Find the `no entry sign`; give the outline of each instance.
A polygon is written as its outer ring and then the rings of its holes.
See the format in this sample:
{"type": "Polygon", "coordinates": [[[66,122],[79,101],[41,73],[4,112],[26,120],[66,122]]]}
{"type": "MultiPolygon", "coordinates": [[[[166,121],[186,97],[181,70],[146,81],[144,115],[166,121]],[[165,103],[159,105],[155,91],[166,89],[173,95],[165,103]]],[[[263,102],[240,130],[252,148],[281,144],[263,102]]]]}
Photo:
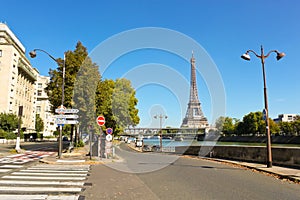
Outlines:
{"type": "Polygon", "coordinates": [[[103,126],[105,124],[105,120],[104,116],[98,116],[96,122],[97,120],[97,124],[100,126],[103,126]]]}

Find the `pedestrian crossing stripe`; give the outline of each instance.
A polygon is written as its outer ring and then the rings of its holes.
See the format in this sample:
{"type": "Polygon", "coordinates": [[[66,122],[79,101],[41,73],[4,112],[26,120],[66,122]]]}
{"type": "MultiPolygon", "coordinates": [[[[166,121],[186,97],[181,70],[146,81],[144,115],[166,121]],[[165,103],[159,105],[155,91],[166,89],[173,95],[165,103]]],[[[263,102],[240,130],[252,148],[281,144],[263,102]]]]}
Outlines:
{"type": "Polygon", "coordinates": [[[66,181],[27,181],[29,180],[24,181],[20,180],[19,181],[11,180],[0,180],[0,185],[49,185],[66,186],[83,186],[84,184],[84,182],[66,181]]]}
{"type": "Polygon", "coordinates": [[[10,195],[0,194],[0,199],[11,200],[41,200],[45,199],[50,200],[73,200],[78,199],[81,197],[78,195],[67,195],[61,196],[43,195],[10,195]]]}
{"type": "Polygon", "coordinates": [[[42,158],[50,156],[55,154],[56,152],[38,151],[27,151],[24,153],[12,155],[7,156],[3,158],[0,158],[0,163],[5,164],[13,163],[14,164],[24,164],[31,161],[35,161],[42,158]]]}

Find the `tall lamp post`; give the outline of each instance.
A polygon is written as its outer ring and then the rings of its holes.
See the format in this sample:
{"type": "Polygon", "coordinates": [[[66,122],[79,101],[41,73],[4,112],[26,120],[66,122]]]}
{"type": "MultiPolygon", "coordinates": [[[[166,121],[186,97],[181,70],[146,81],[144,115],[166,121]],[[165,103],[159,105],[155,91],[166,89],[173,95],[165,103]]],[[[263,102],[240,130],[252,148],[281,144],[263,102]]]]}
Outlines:
{"type": "MultiPolygon", "coordinates": [[[[65,73],[65,54],[64,57],[63,63],[61,63],[51,55],[47,52],[45,50],[39,49],[34,49],[33,51],[29,52],[29,54],[31,58],[35,58],[36,56],[36,51],[40,51],[45,53],[46,54],[53,60],[57,63],[58,67],[60,65],[58,64],[63,64],[63,68],[62,81],[62,92],[61,107],[63,110],[64,98],[64,89],[65,73]]],[[[59,141],[58,150],[58,157],[61,158],[62,150],[62,125],[59,126],[60,128],[59,138],[58,143],[59,141]]]]}
{"type": "Polygon", "coordinates": [[[159,114],[161,115],[155,115],[154,118],[157,119],[159,118],[160,120],[160,151],[162,151],[162,121],[163,117],[165,119],[169,118],[165,115],[159,114]]]}
{"type": "Polygon", "coordinates": [[[265,66],[264,68],[265,58],[266,58],[273,52],[277,54],[276,58],[279,60],[286,55],[283,53],[281,53],[276,50],[273,50],[269,51],[265,56],[264,53],[263,46],[261,46],[261,53],[259,56],[255,51],[251,50],[245,51],[247,52],[240,57],[244,59],[245,60],[250,61],[250,57],[249,53],[252,52],[257,58],[261,59],[262,69],[263,74],[264,90],[264,96],[265,112],[266,116],[265,117],[266,126],[267,140],[267,167],[270,168],[272,167],[272,161],[271,142],[271,138],[270,133],[268,107],[267,90],[265,72],[265,66]]]}

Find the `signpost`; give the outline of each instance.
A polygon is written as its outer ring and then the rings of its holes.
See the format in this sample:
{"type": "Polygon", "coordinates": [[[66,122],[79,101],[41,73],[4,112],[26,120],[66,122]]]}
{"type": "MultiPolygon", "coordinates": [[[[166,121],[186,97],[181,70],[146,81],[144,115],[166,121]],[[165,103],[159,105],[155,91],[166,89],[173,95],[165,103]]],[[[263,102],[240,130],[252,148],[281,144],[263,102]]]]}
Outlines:
{"type": "Polygon", "coordinates": [[[56,109],[55,108],[55,112],[59,114],[60,115],[54,115],[55,120],[56,118],[55,123],[59,126],[63,126],[65,124],[77,124],[78,122],[79,121],[73,119],[78,119],[79,116],[74,114],[74,113],[78,113],[80,111],[77,109],[67,109],[64,107],[61,106],[56,109]],[[68,120],[69,119],[71,120],[68,120]]]}
{"type": "MultiPolygon", "coordinates": [[[[77,109],[66,109],[66,107],[62,105],[55,109],[55,113],[57,113],[60,115],[54,115],[55,120],[55,124],[57,124],[58,125],[60,129],[59,140],[59,147],[58,152],[59,158],[61,157],[62,147],[62,128],[64,125],[65,124],[77,124],[78,122],[79,121],[73,119],[78,119],[78,115],[74,115],[74,113],[78,113],[80,111],[77,109]]],[[[72,142],[72,137],[71,140],[72,142]]],[[[72,144],[71,142],[70,144],[72,144]]]]}
{"type": "Polygon", "coordinates": [[[102,134],[103,134],[101,127],[105,124],[105,117],[100,115],[100,116],[97,117],[96,121],[97,123],[100,127],[100,139],[98,143],[98,147],[100,156],[102,159],[102,145],[104,149],[105,147],[104,148],[105,143],[105,139],[103,142],[102,138],[102,134]]]}

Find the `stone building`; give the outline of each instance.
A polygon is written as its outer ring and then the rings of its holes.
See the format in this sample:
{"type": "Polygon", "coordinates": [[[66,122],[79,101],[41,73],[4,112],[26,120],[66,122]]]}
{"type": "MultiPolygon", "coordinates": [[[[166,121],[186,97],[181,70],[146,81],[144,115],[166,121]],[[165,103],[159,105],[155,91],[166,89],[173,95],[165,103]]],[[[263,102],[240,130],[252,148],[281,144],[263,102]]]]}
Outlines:
{"type": "Polygon", "coordinates": [[[44,124],[43,136],[52,136],[54,131],[55,131],[57,126],[56,126],[54,117],[52,113],[51,112],[51,105],[47,94],[45,91],[45,89],[50,81],[50,77],[46,76],[42,76],[40,74],[37,78],[36,87],[36,94],[37,98],[36,103],[36,112],[40,117],[43,120],[44,124]]]}
{"type": "Polygon", "coordinates": [[[26,134],[35,131],[35,117],[36,113],[35,108],[36,99],[35,92],[35,83],[37,79],[39,72],[33,68],[28,60],[25,55],[25,48],[19,40],[9,28],[6,24],[0,22],[0,83],[1,87],[0,94],[0,113],[13,113],[18,115],[19,107],[22,106],[23,108],[22,121],[22,127],[26,134]]]}

